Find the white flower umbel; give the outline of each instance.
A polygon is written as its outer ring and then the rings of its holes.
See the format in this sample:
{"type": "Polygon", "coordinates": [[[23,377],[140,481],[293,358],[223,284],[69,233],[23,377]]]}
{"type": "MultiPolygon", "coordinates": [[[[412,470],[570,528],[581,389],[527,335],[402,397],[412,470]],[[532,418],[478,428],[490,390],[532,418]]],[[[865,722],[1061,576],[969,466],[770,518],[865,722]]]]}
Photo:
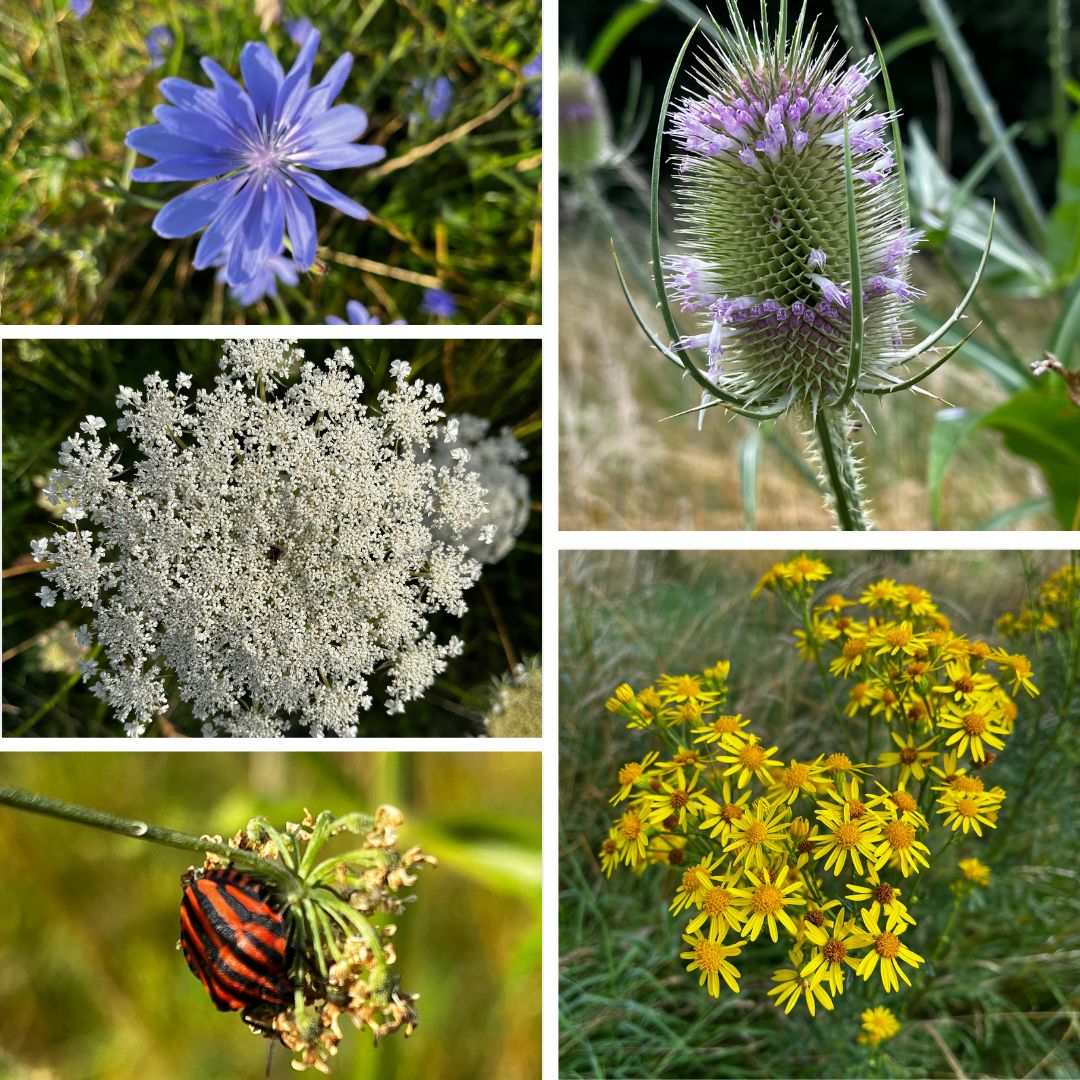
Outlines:
{"type": "MultiPolygon", "coordinates": [[[[514,467],[529,455],[511,432],[505,429],[497,436],[487,437],[491,422],[469,414],[463,414],[451,418],[441,430],[444,435],[457,436],[451,439],[444,438],[433,446],[432,459],[437,466],[450,466],[459,460],[477,477],[488,506],[484,521],[489,527],[490,542],[485,542],[483,536],[467,541],[470,555],[481,563],[489,565],[499,562],[512,550],[517,538],[528,524],[530,496],[528,479],[514,467]]],[[[435,529],[436,535],[443,536],[442,527],[435,529]]]]}
{"type": "MultiPolygon", "coordinates": [[[[193,391],[185,374],[171,387],[156,373],[145,378],[143,391],[119,388],[120,428],[134,444],[134,458],[122,462],[117,444],[101,442],[95,417],[64,443],[47,492],[77,509],[69,527],[33,544],[34,559],[53,563],[42,576],[94,614],[77,638],[101,645],[100,667],[84,676],[131,735],[141,735],[173,693],[189,703],[205,734],[274,736],[301,723],[315,736],[356,734],[359,711],[372,707],[371,677],[377,676],[391,715],[424,693],[462,644],[455,638],[440,644],[428,626],[435,612],[465,613],[464,591],[479,578],[480,566],[468,553],[487,520],[480,481],[461,463],[435,464],[429,446],[446,435],[439,386],[410,380],[407,363],[393,367],[394,386],[369,403],[346,348],[320,366],[303,362],[295,382],[286,381],[304,357],[292,342],[253,341],[226,343],[215,387],[193,391]]],[[[47,586],[39,595],[47,606],[55,597],[47,586]]]]}

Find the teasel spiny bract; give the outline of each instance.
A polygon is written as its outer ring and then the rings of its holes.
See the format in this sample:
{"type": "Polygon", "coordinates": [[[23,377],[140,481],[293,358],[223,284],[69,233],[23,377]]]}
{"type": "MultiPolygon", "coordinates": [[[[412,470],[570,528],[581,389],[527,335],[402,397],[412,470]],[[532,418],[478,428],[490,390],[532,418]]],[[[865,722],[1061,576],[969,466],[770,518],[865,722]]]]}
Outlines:
{"type": "Polygon", "coordinates": [[[858,395],[879,396],[914,387],[964,345],[967,336],[913,376],[902,368],[935,345],[957,323],[979,282],[992,238],[993,222],[972,284],[947,322],[914,347],[903,347],[903,316],[919,293],[908,281],[908,262],[921,233],[910,228],[897,117],[882,56],[852,65],[832,61],[833,38],[818,50],[814,25],[806,28],[804,6],[788,39],[785,2],[771,38],[764,2],[760,26],[748,30],[732,0],[728,0],[730,31],[714,23],[715,37],[694,72],[696,88],[669,109],[674,86],[696,26],[684,43],[667,86],[654,150],[651,205],[653,280],[671,344],[665,344],[644,322],[618,272],[637,320],[656,348],[702,386],[702,403],[689,413],[719,406],[758,421],[774,419],[788,412],[814,431],[823,481],[842,529],[870,528],[852,438],[865,411],[858,395]],[[664,259],[660,250],[658,205],[662,139],[667,125],[677,144],[679,252],[664,259]],[[703,328],[687,336],[679,331],[670,308],[669,295],[703,328]],[[880,69],[887,110],[876,113],[868,85],[880,69]]]}

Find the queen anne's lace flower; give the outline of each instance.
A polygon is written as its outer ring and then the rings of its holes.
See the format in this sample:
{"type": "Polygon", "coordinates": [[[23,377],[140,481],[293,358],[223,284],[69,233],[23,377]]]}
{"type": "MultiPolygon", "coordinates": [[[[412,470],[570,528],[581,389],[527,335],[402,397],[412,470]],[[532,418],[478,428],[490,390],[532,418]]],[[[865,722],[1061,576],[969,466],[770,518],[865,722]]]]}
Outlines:
{"type": "MultiPolygon", "coordinates": [[[[435,464],[428,451],[433,439],[447,439],[438,385],[408,380],[409,365],[397,361],[392,370],[395,387],[378,394],[378,406],[363,403],[363,380],[351,373],[352,356],[343,348],[321,367],[303,362],[296,382],[284,383],[304,354],[287,342],[253,341],[227,343],[214,389],[190,392],[190,376],[178,376],[174,389],[156,372],[145,379],[142,393],[122,386],[116,400],[123,413],[118,425],[136,447],[136,459],[121,463],[119,446],[100,441],[94,417],[64,443],[47,492],[54,505],[64,500],[84,516],[73,527],[33,544],[34,559],[53,563],[42,576],[95,614],[76,639],[101,645],[100,669],[84,676],[132,735],[140,735],[176,692],[189,703],[205,734],[280,735],[299,722],[315,734],[355,734],[358,715],[379,693],[391,714],[422,695],[462,643],[439,643],[428,622],[435,612],[465,613],[464,592],[480,575],[469,548],[488,520],[479,478],[462,463],[435,464]]],[[[38,593],[48,606],[56,597],[46,586],[38,593]]]]}
{"type": "Polygon", "coordinates": [[[529,516],[529,480],[514,467],[529,455],[511,432],[504,429],[500,435],[487,437],[490,422],[468,413],[453,418],[443,427],[444,439],[433,447],[432,461],[437,465],[448,466],[460,461],[478,477],[488,508],[484,520],[493,534],[493,542],[485,543],[482,536],[468,542],[470,556],[485,564],[493,564],[502,560],[512,549],[517,538],[527,525],[529,516]]]}

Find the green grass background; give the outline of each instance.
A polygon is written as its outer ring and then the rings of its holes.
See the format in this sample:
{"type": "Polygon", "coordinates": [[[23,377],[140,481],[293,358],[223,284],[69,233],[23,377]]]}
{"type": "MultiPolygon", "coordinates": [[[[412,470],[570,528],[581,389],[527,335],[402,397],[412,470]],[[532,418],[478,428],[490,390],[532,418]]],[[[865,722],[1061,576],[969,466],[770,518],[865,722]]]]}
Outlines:
{"type": "MultiPolygon", "coordinates": [[[[129,445],[115,433],[117,386],[139,386],[147,373],[157,370],[171,379],[180,370],[192,372],[195,385],[209,386],[218,368],[221,347],[212,341],[82,341],[13,341],[5,351],[3,374],[3,649],[3,727],[5,734],[44,736],[116,736],[123,731],[87,687],[49,661],[57,655],[56,643],[73,641],[59,623],[76,627],[86,619],[78,605],[64,600],[44,610],[34,595],[43,583],[29,554],[30,540],[53,532],[54,517],[39,491],[56,461],[59,445],[88,413],[103,416],[126,461],[131,455],[129,445]]],[[[468,612],[461,621],[444,615],[432,623],[443,640],[455,633],[466,643],[465,654],[454,660],[423,699],[409,704],[404,715],[389,721],[379,705],[360,717],[361,735],[474,735],[490,702],[492,680],[510,669],[512,661],[540,652],[540,467],[541,463],[540,350],[534,342],[348,342],[358,370],[366,378],[368,399],[374,403],[378,389],[389,385],[388,369],[393,358],[407,359],[415,377],[443,385],[449,414],[469,412],[491,420],[494,433],[508,426],[530,454],[518,467],[528,476],[534,501],[528,525],[507,558],[484,569],[480,583],[467,593],[468,612]]],[[[170,713],[170,723],[182,734],[197,735],[200,727],[180,705],[170,713]]],[[[321,361],[337,347],[332,341],[301,342],[308,360],[321,361]]]]}
{"type": "Polygon", "coordinates": [[[372,123],[363,141],[387,145],[388,160],[375,168],[328,172],[328,180],[371,210],[371,220],[357,223],[318,203],[320,269],[245,312],[214,282],[214,271],[191,269],[196,239],[162,240],[149,227],[158,206],[190,184],[131,184],[136,155],[122,144],[129,129],[152,123],[160,79],[174,74],[205,85],[198,60],[209,55],[236,76],[244,42],[265,41],[288,69],[297,52],[281,22],[263,33],[253,0],[99,0],[84,21],[75,20],[63,0],[15,0],[0,9],[0,162],[0,319],[9,323],[323,323],[327,315],[345,316],[346,300],[357,299],[387,320],[429,321],[419,310],[424,288],[439,285],[456,297],[459,323],[538,323],[540,319],[540,121],[533,108],[540,83],[522,77],[521,68],[540,50],[540,4],[527,0],[274,0],[286,20],[306,16],[323,35],[313,77],[318,81],[336,57],[349,50],[356,63],[338,101],[365,107],[372,123]],[[413,79],[447,76],[456,90],[452,108],[444,120],[410,122],[413,79]],[[144,38],[157,25],[167,25],[176,40],[160,70],[149,71],[144,38]]]}
{"type": "MultiPolygon", "coordinates": [[[[1073,1077],[1080,1068],[1075,1049],[1080,963],[1079,819],[1074,796],[1080,758],[1077,705],[1064,701],[1065,673],[1049,653],[1029,651],[1043,695],[1022,703],[1015,736],[987,777],[1008,790],[999,831],[987,842],[957,841],[941,861],[948,866],[974,853],[994,868],[989,888],[967,900],[950,946],[934,968],[925,964],[913,977],[915,991],[886,995],[849,982],[834,1011],[811,1019],[801,1004],[787,1018],[766,995],[773,968],[788,966],[781,947],[759,943],[742,957],[742,994],[710,999],[679,957],[683,924],[666,910],[677,881],[675,871],[651,871],[637,879],[625,868],[606,881],[594,856],[615,814],[609,802],[618,768],[653,747],[645,733],[629,731],[604,710],[604,702],[622,680],[639,689],[661,673],[692,672],[723,658],[732,660],[728,709],[752,717],[757,730],[787,757],[831,752],[822,735],[829,725],[820,688],[793,650],[790,619],[776,602],[749,599],[758,576],[788,553],[566,552],[560,558],[560,1074],[567,1077],[961,1077],[1073,1077]],[[855,1041],[863,1008],[884,1003],[899,1015],[904,1029],[873,1058],[855,1041]],[[1035,783],[1025,798],[1019,797],[1029,766],[1035,783]]],[[[881,575],[928,587],[957,632],[996,641],[993,619],[1027,599],[1030,585],[1068,559],[1067,554],[963,553],[847,553],[823,555],[835,572],[824,588],[850,595],[881,575]]],[[[908,944],[928,959],[952,907],[943,871],[920,902],[908,944]]]]}
{"type": "MultiPolygon", "coordinates": [[[[174,753],[5,753],[0,760],[0,781],[190,833],[231,835],[257,814],[282,824],[310,811],[370,811],[384,801],[399,806],[407,818],[398,838],[402,849],[417,843],[441,859],[438,868],[426,868],[411,891],[417,898],[397,921],[398,970],[404,988],[419,995],[420,1026],[407,1041],[398,1033],[374,1049],[370,1035],[343,1023],[344,1040],[331,1075],[348,1079],[519,1080],[540,1074],[540,762],[538,754],[348,754],[324,753],[190,754],[174,753]]],[[[237,1015],[217,1012],[175,947],[179,934],[180,875],[191,862],[191,854],[0,806],[0,934],[5,946],[0,972],[0,1078],[18,1080],[262,1080],[269,1043],[249,1031],[237,1015]]],[[[281,1046],[274,1051],[273,1078],[296,1076],[281,1046]]]]}

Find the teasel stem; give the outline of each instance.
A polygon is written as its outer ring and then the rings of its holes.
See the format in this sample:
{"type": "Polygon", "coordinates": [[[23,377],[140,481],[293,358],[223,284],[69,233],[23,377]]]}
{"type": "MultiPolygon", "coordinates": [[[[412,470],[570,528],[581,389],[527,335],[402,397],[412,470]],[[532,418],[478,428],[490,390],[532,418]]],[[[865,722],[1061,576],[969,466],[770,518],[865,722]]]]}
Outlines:
{"type": "Polygon", "coordinates": [[[848,440],[844,431],[844,416],[836,417],[832,408],[820,408],[815,419],[815,432],[825,475],[840,528],[846,531],[868,531],[871,526],[862,502],[854,454],[847,444],[848,440]]]}
{"type": "Polygon", "coordinates": [[[152,825],[140,820],[126,818],[10,786],[0,786],[0,804],[35,813],[101,829],[129,837],[196,852],[210,853],[244,866],[271,884],[287,898],[297,892],[300,883],[291,872],[250,852],[233,848],[209,839],[152,825]]]}

